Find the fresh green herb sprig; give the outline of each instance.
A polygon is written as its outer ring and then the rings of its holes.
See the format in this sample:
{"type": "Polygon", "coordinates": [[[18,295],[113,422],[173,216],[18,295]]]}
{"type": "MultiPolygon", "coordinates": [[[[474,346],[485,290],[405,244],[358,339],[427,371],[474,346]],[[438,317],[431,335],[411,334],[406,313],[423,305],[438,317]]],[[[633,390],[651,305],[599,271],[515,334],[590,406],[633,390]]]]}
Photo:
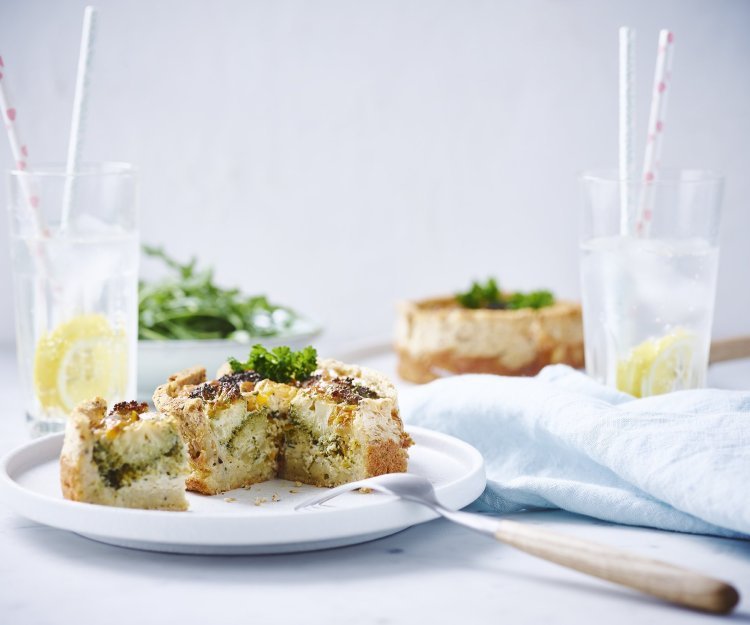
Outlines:
{"type": "Polygon", "coordinates": [[[458,301],[463,307],[472,309],[485,308],[505,308],[504,303],[495,278],[489,278],[484,286],[479,282],[472,282],[471,288],[466,292],[457,294],[456,297],[458,301]]]}
{"type": "Polygon", "coordinates": [[[527,308],[538,309],[553,305],[555,301],[554,295],[549,290],[539,290],[526,293],[517,292],[511,294],[507,300],[507,308],[512,309],[518,309],[527,308]]]}
{"type": "Polygon", "coordinates": [[[554,296],[549,290],[540,290],[527,293],[517,292],[506,294],[501,292],[494,278],[489,278],[485,284],[478,282],[472,282],[471,288],[467,291],[456,295],[456,299],[462,307],[472,309],[510,309],[515,310],[525,308],[537,309],[552,305],[556,302],[554,296]]]}
{"type": "Polygon", "coordinates": [[[302,381],[310,377],[317,366],[317,351],[310,345],[296,352],[285,346],[280,346],[269,350],[257,343],[251,349],[248,358],[245,362],[241,362],[234,358],[230,358],[229,363],[233,372],[238,372],[250,370],[255,371],[263,377],[278,382],[302,381]]]}
{"type": "Polygon", "coordinates": [[[162,248],[143,245],[145,255],[161,260],[174,274],[157,282],[148,283],[141,281],[139,285],[139,338],[155,340],[168,339],[230,339],[246,340],[250,337],[262,337],[275,336],[290,328],[300,317],[291,309],[271,304],[265,296],[245,296],[237,289],[227,289],[216,285],[212,268],[198,270],[195,258],[184,264],[172,259],[162,248]]]}

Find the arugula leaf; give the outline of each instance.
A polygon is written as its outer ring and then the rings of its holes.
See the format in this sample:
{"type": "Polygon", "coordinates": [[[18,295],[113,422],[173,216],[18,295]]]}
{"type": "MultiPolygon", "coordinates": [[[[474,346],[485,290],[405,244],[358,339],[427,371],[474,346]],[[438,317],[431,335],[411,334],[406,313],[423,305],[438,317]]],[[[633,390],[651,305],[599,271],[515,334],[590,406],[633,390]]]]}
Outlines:
{"type": "Polygon", "coordinates": [[[233,338],[239,340],[246,340],[251,337],[275,336],[292,326],[299,318],[293,310],[270,303],[264,295],[245,296],[237,289],[220,288],[215,282],[212,269],[198,269],[195,257],[183,264],[170,257],[162,248],[144,245],[143,250],[148,256],[161,260],[174,274],[157,282],[148,283],[141,281],[139,285],[139,338],[155,340],[168,339],[216,339],[233,338]]]}
{"type": "Polygon", "coordinates": [[[517,292],[506,294],[501,292],[494,278],[489,278],[485,284],[478,282],[472,282],[471,288],[466,292],[457,294],[456,299],[462,307],[472,309],[510,309],[515,310],[525,308],[537,309],[552,305],[556,302],[554,296],[549,290],[540,290],[527,293],[517,292]]]}
{"type": "Polygon", "coordinates": [[[229,358],[229,363],[233,372],[238,372],[251,370],[256,372],[265,378],[278,382],[302,381],[310,377],[317,366],[317,352],[312,346],[308,346],[296,352],[285,346],[276,347],[269,351],[260,344],[252,345],[247,361],[241,362],[234,358],[229,358]]]}

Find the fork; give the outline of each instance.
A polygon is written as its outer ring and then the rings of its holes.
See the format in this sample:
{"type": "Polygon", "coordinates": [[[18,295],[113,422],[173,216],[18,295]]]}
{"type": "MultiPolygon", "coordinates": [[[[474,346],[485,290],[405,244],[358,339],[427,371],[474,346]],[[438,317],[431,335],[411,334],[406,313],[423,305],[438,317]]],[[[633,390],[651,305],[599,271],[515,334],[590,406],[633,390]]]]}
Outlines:
{"type": "Polygon", "coordinates": [[[693,609],[720,614],[729,614],[740,600],[736,589],[728,583],[664,562],[647,558],[597,543],[552,532],[513,521],[493,518],[478,514],[448,509],[439,502],[432,485],[427,479],[413,474],[393,473],[350,483],[334,488],[323,494],[306,500],[295,506],[295,510],[314,507],[352,490],[366,488],[426,506],[445,518],[530,554],[572,569],[693,609]]]}

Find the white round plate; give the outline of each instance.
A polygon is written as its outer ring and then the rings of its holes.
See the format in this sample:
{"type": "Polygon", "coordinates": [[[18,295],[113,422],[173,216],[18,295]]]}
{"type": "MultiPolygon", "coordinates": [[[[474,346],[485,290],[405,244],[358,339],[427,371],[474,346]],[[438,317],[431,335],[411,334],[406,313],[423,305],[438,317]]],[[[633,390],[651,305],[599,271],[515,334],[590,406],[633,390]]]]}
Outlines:
{"type": "MultiPolygon", "coordinates": [[[[387,495],[352,492],[341,496],[317,508],[295,511],[294,506],[322,489],[283,480],[274,480],[214,496],[187,493],[190,509],[185,512],[143,510],[111,507],[70,501],[61,496],[59,481],[59,459],[63,434],[54,434],[21,446],[0,461],[0,494],[17,513],[36,522],[71,531],[95,540],[120,546],[156,551],[202,554],[255,554],[306,551],[355,544],[386,536],[436,517],[428,508],[387,495]]],[[[485,487],[484,462],[479,452],[467,443],[447,435],[416,427],[407,427],[416,444],[410,449],[409,472],[427,477],[435,486],[439,499],[450,508],[464,507],[476,499],[485,487]]]]}
{"type": "Polygon", "coordinates": [[[300,349],[311,343],[323,331],[319,325],[309,320],[300,318],[294,325],[282,334],[270,337],[255,337],[246,342],[226,339],[222,340],[138,340],[138,397],[150,400],[155,388],[167,381],[168,376],[187,367],[196,365],[205,366],[209,377],[213,377],[219,367],[230,357],[245,360],[253,344],[259,343],[267,347],[286,345],[294,349],[300,349]]]}

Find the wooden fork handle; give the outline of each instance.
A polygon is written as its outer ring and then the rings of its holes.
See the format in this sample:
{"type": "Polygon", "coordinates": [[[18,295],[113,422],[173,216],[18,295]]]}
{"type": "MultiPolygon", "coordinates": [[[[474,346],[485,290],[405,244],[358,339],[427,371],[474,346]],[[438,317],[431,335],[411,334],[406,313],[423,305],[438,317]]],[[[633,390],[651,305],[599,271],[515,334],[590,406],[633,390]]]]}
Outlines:
{"type": "Polygon", "coordinates": [[[530,554],[605,580],[629,587],[676,604],[703,611],[721,614],[729,614],[739,601],[739,594],[734,587],[722,581],[660,561],[650,559],[595,543],[547,531],[542,529],[508,520],[501,520],[495,534],[496,539],[530,554]]]}
{"type": "Polygon", "coordinates": [[[709,359],[711,363],[719,362],[750,357],[750,336],[740,336],[736,337],[712,340],[710,350],[710,355],[709,359]]]}

